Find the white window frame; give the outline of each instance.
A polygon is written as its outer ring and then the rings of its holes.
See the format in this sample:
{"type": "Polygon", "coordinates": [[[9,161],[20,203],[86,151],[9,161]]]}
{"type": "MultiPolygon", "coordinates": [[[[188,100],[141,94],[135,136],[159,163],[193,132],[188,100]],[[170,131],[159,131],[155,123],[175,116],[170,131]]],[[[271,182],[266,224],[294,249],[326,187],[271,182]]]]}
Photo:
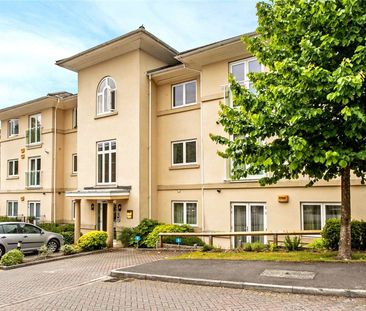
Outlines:
{"type": "Polygon", "coordinates": [[[112,77],[108,76],[102,79],[98,84],[97,88],[96,103],[96,107],[97,115],[103,115],[112,113],[116,111],[117,101],[117,86],[115,81],[112,77]],[[114,92],[114,108],[112,108],[112,100],[111,93],[114,92]],[[115,86],[114,88],[109,85],[109,80],[112,80],[115,86]],[[105,85],[102,90],[100,88],[101,84],[105,81],[106,81],[105,85]],[[107,97],[105,100],[104,90],[107,89],[107,97]],[[107,101],[107,107],[104,106],[104,101],[107,101]],[[99,105],[99,98],[101,98],[101,105],[99,105]]]}
{"type": "Polygon", "coordinates": [[[197,80],[189,80],[191,81],[186,81],[181,83],[172,85],[171,90],[171,105],[172,109],[176,109],[180,108],[197,104],[197,80]],[[191,82],[195,82],[196,89],[195,96],[195,101],[192,103],[186,104],[186,84],[193,83],[191,82]],[[179,86],[183,86],[183,104],[179,106],[175,106],[174,97],[174,88],[179,86]]]}
{"type": "Polygon", "coordinates": [[[39,220],[41,217],[41,202],[36,200],[35,201],[31,200],[33,201],[28,201],[28,209],[27,214],[28,212],[28,217],[33,217],[37,220],[39,220]],[[31,209],[31,205],[33,205],[33,207],[34,215],[31,215],[30,211],[31,209]],[[37,208],[39,209],[39,213],[37,213],[37,208]],[[39,216],[36,215],[38,214],[39,216]]]}
{"type": "Polygon", "coordinates": [[[38,114],[30,115],[29,118],[29,128],[28,126],[29,134],[29,145],[36,145],[41,143],[41,136],[42,122],[41,115],[39,112],[38,114]],[[35,130],[35,136],[36,138],[39,131],[39,137],[40,137],[39,141],[30,142],[30,134],[33,129],[35,130]],[[39,126],[31,127],[32,119],[35,119],[35,124],[39,123],[39,126]]]}
{"type": "Polygon", "coordinates": [[[8,137],[14,137],[19,135],[19,119],[10,119],[8,122],[8,137]],[[18,129],[17,133],[15,133],[15,132],[16,124],[18,129]]]}
{"type": "MultiPolygon", "coordinates": [[[[229,64],[229,73],[232,74],[232,67],[239,64],[244,64],[244,80],[242,81],[237,81],[240,85],[244,86],[248,89],[250,88],[250,84],[251,82],[248,76],[249,72],[249,64],[252,60],[253,61],[258,59],[255,57],[251,57],[231,62],[229,64]]],[[[228,98],[229,96],[229,104],[232,108],[233,102],[231,92],[229,87],[228,98]]],[[[263,72],[265,71],[265,67],[261,64],[260,65],[261,71],[259,72],[263,72]]],[[[226,91],[226,87],[224,91],[225,93],[226,91]]],[[[223,96],[226,97],[226,94],[223,96]]]]}
{"type": "Polygon", "coordinates": [[[117,144],[116,140],[109,140],[107,141],[103,141],[97,142],[96,146],[97,150],[97,163],[96,168],[97,166],[97,185],[115,185],[117,180],[117,144]],[[116,169],[115,176],[116,180],[114,181],[108,181],[107,183],[105,180],[105,164],[104,166],[105,159],[104,155],[109,153],[109,174],[110,180],[112,179],[112,153],[116,153],[116,169]],[[99,161],[98,156],[102,154],[102,182],[99,182],[98,174],[99,172],[99,161]],[[102,143],[102,149],[100,152],[98,149],[98,145],[102,143]],[[108,143],[109,145],[109,150],[105,150],[105,144],[108,143]],[[115,149],[111,150],[112,144],[113,143],[115,143],[115,149]]]}
{"type": "Polygon", "coordinates": [[[76,153],[74,154],[72,154],[72,174],[75,175],[76,175],[78,170],[77,171],[78,162],[78,158],[76,153]],[[75,168],[75,157],[76,159],[76,171],[75,168]]]}
{"type": "MultiPolygon", "coordinates": [[[[28,180],[28,187],[33,188],[37,188],[41,186],[41,176],[42,160],[40,156],[35,156],[37,157],[32,157],[28,158],[28,174],[30,174],[33,172],[39,172],[38,184],[32,185],[30,184],[30,180],[28,180]],[[35,161],[36,170],[32,171],[31,168],[31,162],[34,161],[35,161]],[[40,164],[38,168],[37,162],[38,164],[38,159],[40,160],[39,164],[40,164]]],[[[28,175],[28,178],[30,178],[30,175],[28,175]]]]}
{"type": "Polygon", "coordinates": [[[171,212],[172,218],[172,224],[178,225],[182,225],[184,224],[188,225],[192,227],[197,227],[198,225],[198,201],[186,201],[174,200],[171,205],[172,213],[171,212]],[[196,223],[194,224],[188,224],[187,221],[187,204],[191,204],[189,203],[194,203],[196,206],[196,223]],[[183,223],[175,223],[174,220],[174,204],[176,203],[183,203],[183,223]]]}
{"type": "Polygon", "coordinates": [[[11,218],[15,218],[18,217],[19,208],[19,204],[17,200],[8,200],[6,204],[6,211],[7,217],[11,218]],[[9,212],[9,204],[11,204],[11,210],[12,212],[10,216],[9,212]],[[15,212],[15,205],[16,203],[16,207],[17,213],[13,213],[15,212]]]}
{"type": "Polygon", "coordinates": [[[17,159],[11,159],[7,161],[7,175],[10,179],[11,178],[19,177],[19,160],[17,159]],[[11,162],[13,162],[13,170],[12,174],[9,174],[10,161],[11,162]],[[15,166],[15,162],[17,162],[18,166],[17,164],[18,171],[17,174],[14,174],[15,168],[14,170],[15,166]]]}
{"type": "MultiPolygon", "coordinates": [[[[260,206],[259,205],[263,206],[264,210],[263,217],[264,217],[263,222],[264,230],[262,231],[266,231],[268,230],[267,225],[267,207],[266,203],[260,202],[232,202],[231,205],[231,232],[235,232],[234,229],[234,217],[235,213],[234,212],[235,206],[246,206],[246,218],[247,226],[246,231],[250,231],[251,225],[251,206],[256,205],[260,206]]],[[[251,243],[251,236],[247,236],[246,238],[246,242],[243,243],[251,243]]],[[[231,238],[232,248],[235,244],[235,238],[234,236],[231,238]]],[[[264,244],[266,244],[268,239],[267,240],[267,236],[264,236],[264,244]]]]}
{"type": "Polygon", "coordinates": [[[72,127],[73,129],[77,128],[77,107],[74,107],[72,110],[72,127]]]}
{"type": "Polygon", "coordinates": [[[320,205],[321,211],[320,215],[321,217],[321,228],[318,230],[323,230],[321,229],[325,226],[326,220],[326,206],[329,205],[334,205],[342,207],[340,202],[301,202],[300,206],[301,210],[301,230],[305,230],[304,227],[304,205],[320,205]]]}
{"type": "Polygon", "coordinates": [[[197,164],[197,139],[190,139],[188,140],[172,141],[171,144],[171,165],[174,166],[182,166],[193,165],[197,164]],[[196,146],[196,161],[194,162],[187,162],[186,159],[186,144],[190,142],[195,142],[196,146]],[[180,144],[183,143],[183,163],[174,163],[174,145],[179,144],[180,144]]]}

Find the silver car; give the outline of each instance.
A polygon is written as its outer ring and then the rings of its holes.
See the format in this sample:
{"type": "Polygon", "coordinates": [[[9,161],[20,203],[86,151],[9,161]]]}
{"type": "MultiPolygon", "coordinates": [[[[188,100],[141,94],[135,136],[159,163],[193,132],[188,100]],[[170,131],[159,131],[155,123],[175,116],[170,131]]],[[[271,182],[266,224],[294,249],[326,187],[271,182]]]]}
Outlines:
{"type": "Polygon", "coordinates": [[[10,250],[17,248],[19,243],[22,252],[32,252],[36,251],[43,245],[47,245],[49,249],[53,252],[57,252],[64,243],[64,239],[62,235],[55,233],[46,231],[34,225],[28,223],[18,222],[0,222],[0,257],[10,250]]]}

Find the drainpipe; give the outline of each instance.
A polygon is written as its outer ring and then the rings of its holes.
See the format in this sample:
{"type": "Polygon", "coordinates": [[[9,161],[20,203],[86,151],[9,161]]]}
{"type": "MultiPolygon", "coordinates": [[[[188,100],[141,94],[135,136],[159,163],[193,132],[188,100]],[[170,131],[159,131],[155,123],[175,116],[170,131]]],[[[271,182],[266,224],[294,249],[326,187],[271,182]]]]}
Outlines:
{"type": "Polygon", "coordinates": [[[61,97],[57,95],[54,96],[57,98],[57,102],[56,107],[54,113],[54,137],[53,156],[53,218],[52,216],[54,224],[56,221],[56,167],[57,169],[56,162],[57,142],[57,110],[61,100],[61,97]]]}
{"type": "Polygon", "coordinates": [[[201,217],[202,221],[201,222],[202,232],[206,231],[205,230],[205,223],[204,208],[205,204],[204,185],[204,147],[203,126],[203,112],[202,97],[203,91],[202,72],[203,71],[188,67],[185,63],[183,67],[193,71],[199,72],[200,76],[200,98],[201,102],[200,115],[200,150],[201,168],[200,172],[201,172],[200,176],[201,180],[201,217]]]}
{"type": "Polygon", "coordinates": [[[148,145],[148,218],[151,219],[152,215],[152,151],[151,147],[152,143],[152,111],[151,80],[151,74],[149,74],[148,77],[149,81],[148,96],[148,145]]]}

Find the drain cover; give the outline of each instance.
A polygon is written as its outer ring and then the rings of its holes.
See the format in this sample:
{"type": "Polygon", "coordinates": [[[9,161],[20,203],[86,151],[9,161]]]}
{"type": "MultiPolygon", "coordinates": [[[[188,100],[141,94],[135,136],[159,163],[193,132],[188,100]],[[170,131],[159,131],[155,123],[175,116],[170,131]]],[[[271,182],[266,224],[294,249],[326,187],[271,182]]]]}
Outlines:
{"type": "Polygon", "coordinates": [[[304,280],[309,279],[314,279],[314,278],[316,274],[315,272],[303,271],[282,270],[277,270],[265,269],[260,275],[260,276],[271,277],[283,278],[302,279],[304,280]]]}

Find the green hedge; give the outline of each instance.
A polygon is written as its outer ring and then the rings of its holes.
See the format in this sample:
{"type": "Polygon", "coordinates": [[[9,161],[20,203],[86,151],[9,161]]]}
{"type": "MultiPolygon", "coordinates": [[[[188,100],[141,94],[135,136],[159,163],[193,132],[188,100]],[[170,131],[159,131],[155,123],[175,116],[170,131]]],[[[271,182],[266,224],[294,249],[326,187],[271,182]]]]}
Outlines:
{"type": "MultiPolygon", "coordinates": [[[[193,237],[181,237],[181,241],[180,245],[193,246],[195,245],[200,246],[204,246],[205,243],[199,238],[197,237],[193,237]]],[[[164,243],[171,244],[177,244],[176,241],[176,237],[164,237],[163,240],[164,243]]]]}
{"type": "MultiPolygon", "coordinates": [[[[154,229],[148,236],[146,240],[146,243],[147,247],[155,248],[159,237],[159,233],[167,232],[193,232],[193,229],[187,225],[159,225],[154,228],[154,229]]],[[[175,237],[172,238],[175,240],[175,237]]]]}
{"type": "Polygon", "coordinates": [[[17,218],[15,218],[4,216],[0,216],[0,222],[20,222],[21,220],[17,218]]]}
{"type": "Polygon", "coordinates": [[[24,256],[22,252],[17,249],[13,249],[2,256],[1,259],[0,263],[4,266],[11,266],[22,263],[24,258],[24,256]]]}
{"type": "Polygon", "coordinates": [[[106,243],[108,235],[106,232],[102,231],[92,231],[87,233],[80,237],[76,245],[84,251],[89,251],[101,249],[106,247],[106,243]]]}
{"type": "Polygon", "coordinates": [[[66,224],[48,223],[41,223],[43,224],[39,224],[38,226],[46,231],[57,233],[68,232],[74,232],[74,224],[66,224]]]}
{"type": "MultiPolygon", "coordinates": [[[[325,247],[332,250],[337,250],[339,246],[340,235],[341,221],[338,219],[329,219],[324,227],[322,231],[322,236],[324,240],[325,247]]],[[[362,221],[352,220],[351,223],[351,243],[352,249],[361,250],[366,250],[366,222],[362,221]]]]}

